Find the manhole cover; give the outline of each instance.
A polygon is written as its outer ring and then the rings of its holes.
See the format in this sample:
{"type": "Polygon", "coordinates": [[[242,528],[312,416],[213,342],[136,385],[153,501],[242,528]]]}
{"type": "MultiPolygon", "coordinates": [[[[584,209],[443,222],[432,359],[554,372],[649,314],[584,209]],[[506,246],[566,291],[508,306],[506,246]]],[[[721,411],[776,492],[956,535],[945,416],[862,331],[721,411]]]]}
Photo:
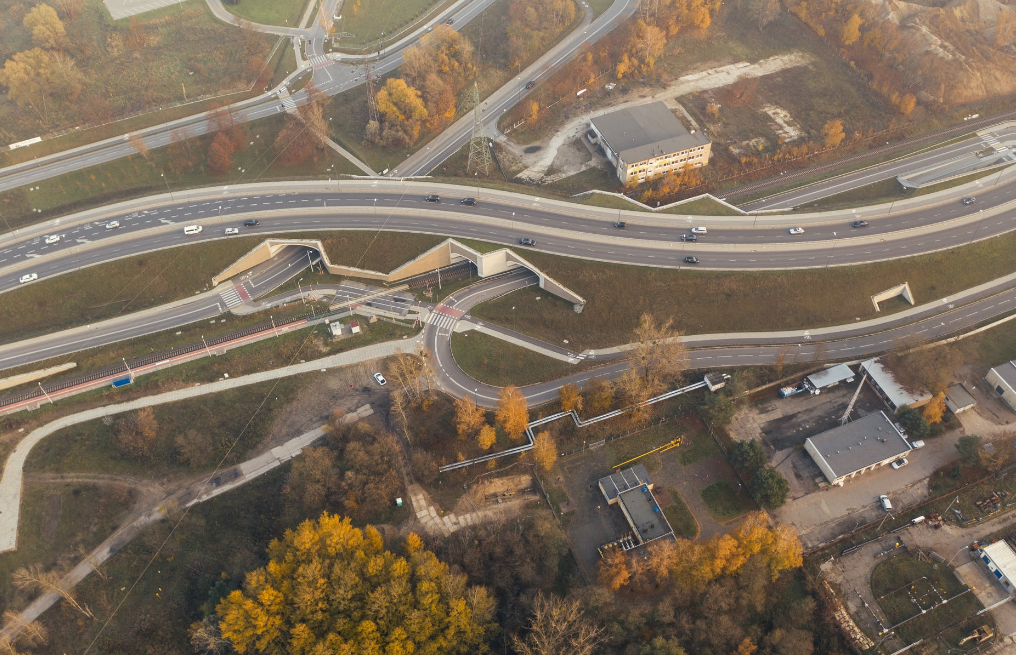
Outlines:
{"type": "Polygon", "coordinates": [[[533,145],[535,146],[529,146],[524,149],[524,153],[529,154],[534,153],[540,150],[541,150],[542,147],[538,145],[533,145]]]}

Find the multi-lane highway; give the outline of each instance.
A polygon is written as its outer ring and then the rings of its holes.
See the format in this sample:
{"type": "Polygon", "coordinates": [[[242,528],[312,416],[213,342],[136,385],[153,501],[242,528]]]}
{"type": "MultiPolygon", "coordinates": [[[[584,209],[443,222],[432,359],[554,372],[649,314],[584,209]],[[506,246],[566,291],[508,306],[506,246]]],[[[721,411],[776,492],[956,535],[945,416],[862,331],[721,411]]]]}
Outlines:
{"type": "Polygon", "coordinates": [[[242,234],[277,234],[288,231],[355,229],[419,232],[481,239],[517,247],[519,237],[534,238],[539,251],[620,263],[680,267],[686,255],[699,257],[698,269],[794,269],[865,263],[940,250],[1001,234],[1016,228],[1016,205],[1011,205],[1016,179],[1016,174],[994,185],[987,181],[978,187],[976,204],[966,206],[958,199],[970,190],[962,188],[909,201],[888,214],[885,209],[817,214],[806,217],[699,217],[621,212],[628,225],[623,231],[614,227],[618,211],[484,189],[477,206],[459,205],[459,198],[476,195],[475,188],[408,182],[380,182],[375,186],[342,183],[320,188],[277,193],[286,184],[189,192],[187,200],[156,199],[145,204],[145,212],[112,210],[100,217],[89,211],[87,221],[69,217],[36,227],[0,243],[0,292],[16,287],[22,273],[37,273],[41,279],[102,262],[159,249],[223,238],[225,227],[239,227],[242,234]],[[707,226],[708,232],[693,243],[680,240],[695,226],[707,226]],[[206,227],[201,235],[184,235],[183,226],[193,223],[206,227]],[[425,202],[424,195],[438,190],[443,195],[440,203],[425,202]],[[258,227],[240,227],[246,216],[262,219],[258,227]],[[807,224],[804,235],[790,235],[788,227],[807,224]],[[866,228],[851,228],[852,221],[862,217],[870,222],[866,228]],[[60,235],[60,242],[46,245],[44,235],[60,235]],[[119,220],[120,228],[105,229],[110,220],[119,220]]]}

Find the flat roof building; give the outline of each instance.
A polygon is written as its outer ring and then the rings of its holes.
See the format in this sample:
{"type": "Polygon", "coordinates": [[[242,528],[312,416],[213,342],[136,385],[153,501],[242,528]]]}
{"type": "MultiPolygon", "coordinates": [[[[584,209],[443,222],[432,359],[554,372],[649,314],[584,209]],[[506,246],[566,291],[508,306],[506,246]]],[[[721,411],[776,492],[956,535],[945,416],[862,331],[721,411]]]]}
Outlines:
{"type": "Polygon", "coordinates": [[[636,465],[600,479],[598,485],[609,505],[618,504],[633,531],[636,543],[642,545],[673,534],[672,529],[652,493],[653,484],[643,464],[636,465]]]}
{"type": "Polygon", "coordinates": [[[711,151],[711,142],[702,132],[686,129],[669,108],[661,101],[617,110],[591,119],[590,126],[592,134],[591,141],[598,142],[608,160],[614,166],[616,175],[623,184],[641,183],[672,171],[681,171],[685,166],[699,167],[707,165],[711,151]]]}
{"type": "Polygon", "coordinates": [[[981,559],[1008,593],[1013,593],[1016,582],[1016,553],[1004,539],[980,548],[981,559]]]}
{"type": "Polygon", "coordinates": [[[842,486],[845,480],[887,464],[909,453],[912,448],[900,431],[884,412],[879,411],[807,439],[805,443],[805,449],[816,463],[830,484],[842,486]]]}
{"type": "Polygon", "coordinates": [[[821,389],[831,387],[844,381],[849,382],[853,380],[855,374],[849,366],[845,364],[840,364],[807,376],[805,379],[808,385],[816,392],[820,391],[821,389]]]}
{"type": "Polygon", "coordinates": [[[995,391],[998,396],[1012,409],[1016,412],[1016,363],[1011,361],[1004,364],[991,368],[985,378],[995,391]]]}
{"type": "Polygon", "coordinates": [[[872,387],[894,413],[905,406],[918,407],[927,404],[932,398],[931,394],[922,389],[908,389],[901,385],[897,380],[893,372],[883,365],[881,358],[864,361],[860,368],[868,373],[868,380],[872,387]]]}
{"type": "Polygon", "coordinates": [[[968,392],[963,384],[959,384],[949,387],[946,395],[945,402],[948,409],[955,415],[972,408],[976,405],[976,401],[972,395],[968,392]]]}

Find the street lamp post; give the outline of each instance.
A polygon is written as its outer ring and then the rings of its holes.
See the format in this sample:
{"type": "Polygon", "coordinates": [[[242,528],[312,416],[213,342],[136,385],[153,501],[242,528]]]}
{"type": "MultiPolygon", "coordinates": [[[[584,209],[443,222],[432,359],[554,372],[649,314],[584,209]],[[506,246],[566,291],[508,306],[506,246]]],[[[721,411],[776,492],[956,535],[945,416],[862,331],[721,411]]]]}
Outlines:
{"type": "Polygon", "coordinates": [[[209,348],[206,341],[205,340],[204,336],[202,334],[201,339],[205,348],[207,356],[211,357],[210,349],[209,348]]]}
{"type": "Polygon", "coordinates": [[[306,300],[303,295],[301,283],[303,278],[301,277],[298,281],[298,288],[300,297],[302,302],[306,305],[306,300]]]}
{"type": "Polygon", "coordinates": [[[50,403],[53,404],[52,398],[51,398],[42,385],[41,380],[38,384],[38,385],[40,389],[50,403]]]}
{"type": "Polygon", "coordinates": [[[969,545],[965,545],[956,552],[945,565],[949,566],[954,559],[963,551],[969,549],[970,547],[969,545]]]}
{"type": "Polygon", "coordinates": [[[125,357],[122,357],[122,360],[126,368],[129,375],[129,379],[130,379],[132,383],[134,380],[134,375],[131,369],[127,363],[125,357]]]}

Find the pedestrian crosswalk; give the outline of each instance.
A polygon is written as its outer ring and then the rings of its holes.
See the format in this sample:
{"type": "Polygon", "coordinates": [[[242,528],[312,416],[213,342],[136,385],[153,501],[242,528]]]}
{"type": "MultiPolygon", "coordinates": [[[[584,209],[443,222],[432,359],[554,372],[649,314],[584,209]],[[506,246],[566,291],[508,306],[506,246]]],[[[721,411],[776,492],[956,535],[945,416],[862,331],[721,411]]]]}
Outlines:
{"type": "Polygon", "coordinates": [[[295,111],[297,108],[297,102],[291,97],[288,96],[281,98],[282,106],[288,111],[295,111]]]}
{"type": "Polygon", "coordinates": [[[994,149],[998,152],[1003,152],[1009,149],[1007,146],[1001,145],[996,135],[991,133],[982,134],[982,142],[989,147],[994,149]]]}
{"type": "Polygon", "coordinates": [[[242,304],[244,300],[237,291],[235,287],[230,287],[224,290],[219,294],[227,309],[230,309],[237,305],[242,304]]]}
{"type": "Polygon", "coordinates": [[[309,58],[309,62],[312,67],[316,69],[326,65],[330,63],[330,60],[327,55],[320,55],[309,58]]]}
{"type": "Polygon", "coordinates": [[[432,312],[427,319],[427,323],[436,327],[440,330],[443,329],[451,329],[457,321],[459,317],[450,316],[442,313],[432,312]]]}

